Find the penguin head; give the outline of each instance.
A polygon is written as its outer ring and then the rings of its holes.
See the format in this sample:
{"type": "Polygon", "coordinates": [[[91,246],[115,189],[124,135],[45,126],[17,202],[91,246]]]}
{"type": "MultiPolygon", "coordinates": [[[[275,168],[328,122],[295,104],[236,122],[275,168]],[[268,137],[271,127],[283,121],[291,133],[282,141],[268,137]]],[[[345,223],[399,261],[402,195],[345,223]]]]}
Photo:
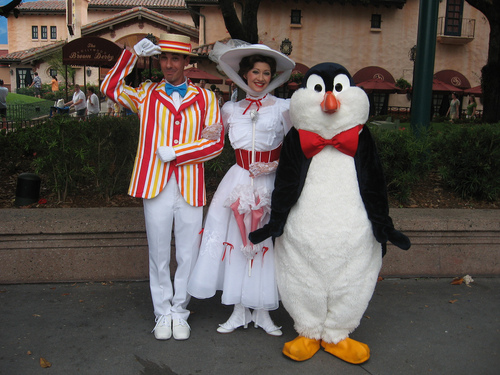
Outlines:
{"type": "Polygon", "coordinates": [[[290,105],[290,117],[295,128],[314,132],[325,138],[331,138],[339,133],[366,122],[369,114],[369,100],[365,92],[354,84],[353,80],[346,68],[339,64],[333,63],[322,63],[312,67],[305,75],[301,87],[292,95],[290,105]]]}

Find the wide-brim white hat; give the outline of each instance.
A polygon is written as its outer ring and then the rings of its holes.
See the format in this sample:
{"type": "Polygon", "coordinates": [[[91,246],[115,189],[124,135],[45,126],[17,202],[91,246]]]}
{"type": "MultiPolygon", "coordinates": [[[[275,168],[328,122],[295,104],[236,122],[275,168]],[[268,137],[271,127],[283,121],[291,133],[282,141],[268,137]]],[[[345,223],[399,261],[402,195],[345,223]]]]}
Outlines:
{"type": "Polygon", "coordinates": [[[250,44],[236,40],[232,40],[227,43],[216,42],[210,58],[218,63],[220,67],[229,78],[238,86],[250,95],[257,96],[270,92],[284,83],[288,81],[295,64],[289,57],[262,44],[250,44]],[[261,55],[271,57],[276,61],[276,71],[278,75],[274,77],[264,92],[257,93],[250,89],[245,81],[238,74],[239,68],[239,64],[242,58],[253,55],[261,55]]]}
{"type": "Polygon", "coordinates": [[[239,64],[242,58],[253,55],[261,55],[273,58],[276,62],[276,72],[283,72],[295,68],[295,63],[285,55],[279,52],[274,50],[267,46],[262,44],[253,44],[253,45],[238,47],[227,51],[220,56],[219,60],[225,63],[238,73],[239,69],[239,64]]]}

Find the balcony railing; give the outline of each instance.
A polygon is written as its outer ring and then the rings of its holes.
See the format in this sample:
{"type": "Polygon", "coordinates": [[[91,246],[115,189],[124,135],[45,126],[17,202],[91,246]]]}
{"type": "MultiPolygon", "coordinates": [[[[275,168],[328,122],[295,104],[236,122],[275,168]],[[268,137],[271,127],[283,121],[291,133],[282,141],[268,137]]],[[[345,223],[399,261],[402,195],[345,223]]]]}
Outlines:
{"type": "Polygon", "coordinates": [[[445,44],[465,44],[470,42],[474,39],[475,35],[475,26],[476,20],[474,19],[462,18],[458,20],[456,25],[452,25],[446,24],[446,17],[438,17],[438,25],[437,38],[438,42],[445,44]]]}

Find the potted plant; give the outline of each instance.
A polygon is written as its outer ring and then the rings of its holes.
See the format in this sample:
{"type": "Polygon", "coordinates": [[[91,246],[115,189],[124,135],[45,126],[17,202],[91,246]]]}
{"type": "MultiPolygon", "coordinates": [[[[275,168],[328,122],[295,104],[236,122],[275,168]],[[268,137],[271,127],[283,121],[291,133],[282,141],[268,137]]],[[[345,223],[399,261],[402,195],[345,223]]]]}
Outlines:
{"type": "Polygon", "coordinates": [[[291,75],[288,82],[288,88],[292,90],[297,90],[300,85],[301,84],[304,77],[304,74],[300,72],[296,71],[293,71],[291,75]]]}
{"type": "Polygon", "coordinates": [[[400,78],[396,80],[395,84],[400,90],[399,94],[400,93],[406,93],[411,90],[411,85],[408,81],[403,78],[400,78]]]}

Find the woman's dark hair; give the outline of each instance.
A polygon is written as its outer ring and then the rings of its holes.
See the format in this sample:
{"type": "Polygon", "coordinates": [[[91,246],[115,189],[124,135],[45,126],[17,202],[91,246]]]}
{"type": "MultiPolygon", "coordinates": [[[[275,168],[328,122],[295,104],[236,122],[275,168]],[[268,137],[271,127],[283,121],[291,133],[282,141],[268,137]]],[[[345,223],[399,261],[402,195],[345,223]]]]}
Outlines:
{"type": "Polygon", "coordinates": [[[242,58],[239,64],[239,69],[238,73],[240,77],[241,77],[246,81],[244,77],[250,70],[254,67],[255,63],[261,62],[266,63],[270,66],[271,72],[272,77],[276,72],[276,62],[274,58],[257,54],[248,56],[242,58]]]}
{"type": "Polygon", "coordinates": [[[57,81],[57,78],[54,74],[54,76],[51,77],[57,81]]]}

